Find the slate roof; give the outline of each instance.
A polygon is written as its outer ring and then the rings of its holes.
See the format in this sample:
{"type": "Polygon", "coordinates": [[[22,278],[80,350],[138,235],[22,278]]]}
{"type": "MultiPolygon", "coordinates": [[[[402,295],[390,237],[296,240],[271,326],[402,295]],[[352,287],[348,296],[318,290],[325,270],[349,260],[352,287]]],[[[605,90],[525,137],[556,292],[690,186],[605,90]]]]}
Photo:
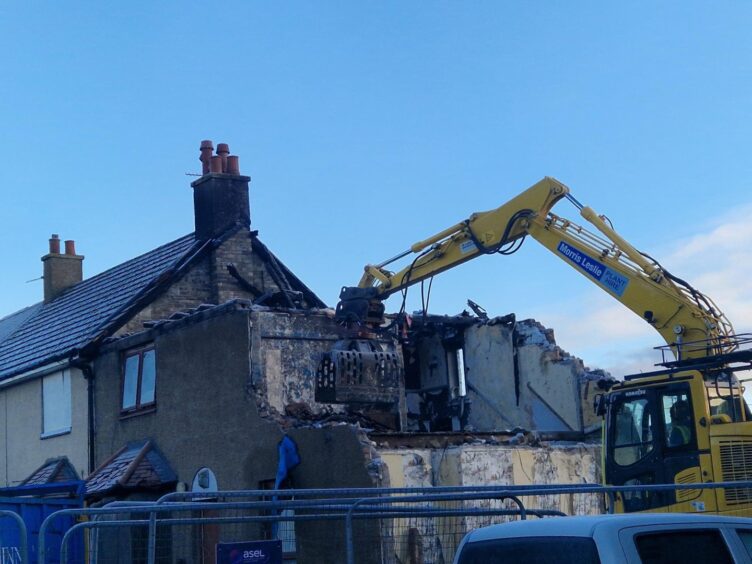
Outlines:
{"type": "MultiPolygon", "coordinates": [[[[235,226],[218,239],[198,242],[193,233],[187,235],[76,284],[48,303],[38,303],[0,319],[0,381],[49,363],[70,357],[75,350],[83,348],[98,337],[107,337],[106,330],[116,329],[121,317],[132,306],[150,298],[152,290],[161,288],[162,283],[170,281],[173,275],[210,245],[222,244],[223,238],[234,233],[235,226]]],[[[310,307],[327,307],[300,279],[298,279],[254,234],[250,234],[252,248],[268,266],[281,288],[301,291],[310,307]]]]}
{"type": "Polygon", "coordinates": [[[156,281],[200,245],[192,233],[72,286],[51,302],[32,306],[0,320],[0,380],[31,369],[43,364],[68,357],[74,349],[83,347],[108,326],[108,322],[112,320],[156,281]]]}
{"type": "Polygon", "coordinates": [[[42,485],[53,483],[74,481],[81,480],[75,469],[69,461],[67,457],[61,457],[48,460],[21,483],[21,486],[42,485]]]}
{"type": "Polygon", "coordinates": [[[18,311],[5,317],[0,320],[0,344],[20,327],[29,319],[38,313],[42,306],[42,302],[18,311]]]}
{"type": "Polygon", "coordinates": [[[125,489],[131,490],[156,489],[177,483],[177,476],[170,466],[168,462],[151,440],[130,443],[122,448],[112,457],[91,474],[86,481],[86,495],[99,497],[125,489]]]}

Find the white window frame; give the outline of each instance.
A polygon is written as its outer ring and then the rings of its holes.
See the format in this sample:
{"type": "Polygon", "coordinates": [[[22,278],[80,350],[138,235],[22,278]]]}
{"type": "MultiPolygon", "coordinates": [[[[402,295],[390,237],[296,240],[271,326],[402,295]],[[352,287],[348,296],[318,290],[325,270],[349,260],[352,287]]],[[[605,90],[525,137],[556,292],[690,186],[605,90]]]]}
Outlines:
{"type": "Polygon", "coordinates": [[[41,377],[41,401],[42,405],[41,414],[42,433],[39,438],[43,439],[70,433],[72,428],[72,403],[70,369],[66,369],[41,377]],[[55,411],[50,411],[52,402],[57,403],[55,411]]]}

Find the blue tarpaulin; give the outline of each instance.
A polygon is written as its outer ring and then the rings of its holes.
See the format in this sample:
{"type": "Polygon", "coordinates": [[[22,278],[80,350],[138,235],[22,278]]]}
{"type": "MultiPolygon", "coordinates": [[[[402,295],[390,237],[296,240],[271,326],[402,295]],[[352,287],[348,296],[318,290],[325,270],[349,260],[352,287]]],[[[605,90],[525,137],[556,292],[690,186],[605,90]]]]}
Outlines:
{"type": "Polygon", "coordinates": [[[278,467],[275,482],[275,489],[279,489],[281,485],[287,477],[290,471],[300,464],[300,457],[297,450],[297,445],[289,436],[285,435],[278,445],[278,452],[279,456],[278,467]]]}
{"type": "MultiPolygon", "coordinates": [[[[278,452],[279,458],[274,490],[278,490],[288,476],[290,471],[301,463],[296,444],[289,436],[285,435],[278,445],[278,452]]],[[[277,539],[279,532],[279,522],[274,521],[272,525],[272,537],[277,539]]],[[[278,497],[275,495],[272,500],[277,501],[278,497]]],[[[275,509],[274,514],[278,513],[275,509]]]]}

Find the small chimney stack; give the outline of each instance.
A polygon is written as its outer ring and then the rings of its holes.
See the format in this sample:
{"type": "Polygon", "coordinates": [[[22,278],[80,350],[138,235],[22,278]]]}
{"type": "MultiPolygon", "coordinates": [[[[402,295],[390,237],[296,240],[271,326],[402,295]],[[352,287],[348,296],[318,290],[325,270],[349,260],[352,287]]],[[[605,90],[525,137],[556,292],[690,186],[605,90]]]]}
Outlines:
{"type": "Polygon", "coordinates": [[[212,140],[203,140],[200,145],[200,160],[202,164],[202,176],[191,184],[194,194],[195,235],[197,240],[205,240],[217,237],[235,224],[250,229],[249,177],[240,175],[238,157],[230,154],[229,144],[218,143],[216,154],[212,154],[214,146],[212,140]]]}
{"type": "Polygon", "coordinates": [[[75,242],[71,240],[65,240],[65,254],[61,254],[60,240],[58,234],[53,234],[49,240],[49,253],[41,258],[43,265],[44,293],[44,302],[47,303],[53,300],[66,289],[82,281],[83,277],[82,263],[85,256],[75,254],[75,242]]]}

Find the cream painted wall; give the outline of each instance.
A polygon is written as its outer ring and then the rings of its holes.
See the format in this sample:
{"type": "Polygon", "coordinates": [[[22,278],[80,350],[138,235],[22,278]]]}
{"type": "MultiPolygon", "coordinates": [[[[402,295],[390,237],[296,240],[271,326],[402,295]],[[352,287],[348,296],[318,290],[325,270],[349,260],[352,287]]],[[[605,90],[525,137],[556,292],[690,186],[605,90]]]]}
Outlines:
{"type": "Polygon", "coordinates": [[[88,463],[88,439],[87,422],[88,418],[87,383],[80,370],[70,368],[71,390],[71,432],[58,436],[41,439],[42,427],[42,379],[39,377],[0,389],[0,421],[2,428],[0,435],[0,486],[16,486],[48,459],[66,455],[83,479],[85,477],[88,463]]]}
{"type": "MultiPolygon", "coordinates": [[[[479,486],[493,486],[541,484],[595,484],[600,482],[600,449],[599,445],[569,444],[546,445],[534,447],[524,446],[467,444],[441,449],[404,448],[400,449],[377,449],[382,461],[388,467],[389,483],[384,487],[479,486]]],[[[428,519],[394,520],[393,528],[401,538],[395,544],[398,557],[407,562],[407,532],[411,527],[417,528],[421,540],[423,556],[428,561],[450,560],[463,533],[477,527],[512,519],[503,517],[468,516],[428,519]],[[443,539],[443,544],[437,541],[438,537],[443,539]]],[[[604,511],[600,497],[592,494],[567,495],[521,496],[525,507],[560,510],[568,514],[598,514],[604,511]]],[[[466,502],[470,506],[488,508],[513,508],[512,503],[489,499],[466,502]]],[[[454,502],[446,502],[450,508],[454,502]]]]}

